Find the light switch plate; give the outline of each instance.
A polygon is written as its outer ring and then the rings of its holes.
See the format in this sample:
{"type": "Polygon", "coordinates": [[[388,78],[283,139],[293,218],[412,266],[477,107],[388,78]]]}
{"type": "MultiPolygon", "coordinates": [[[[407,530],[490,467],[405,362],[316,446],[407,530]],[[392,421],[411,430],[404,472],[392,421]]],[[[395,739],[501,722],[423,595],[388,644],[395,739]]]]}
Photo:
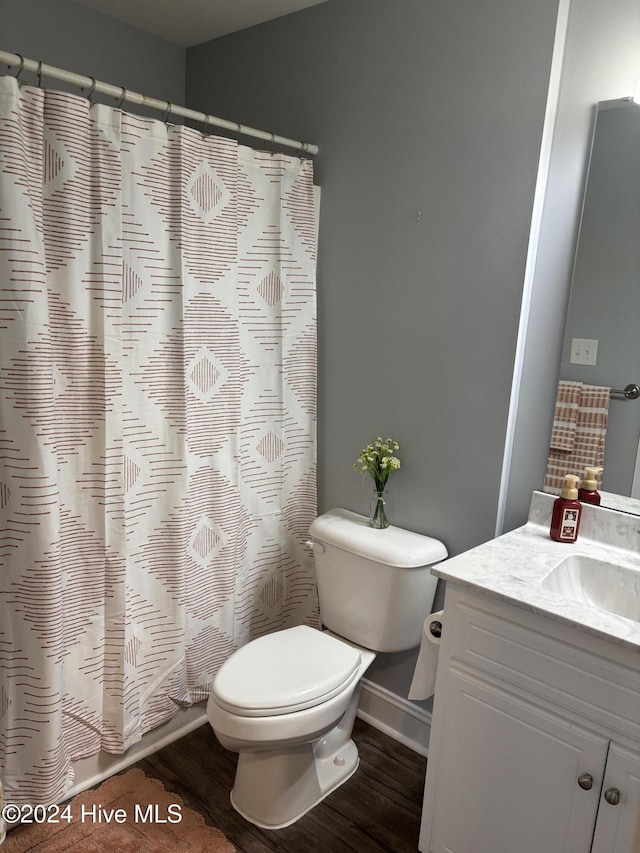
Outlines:
{"type": "Polygon", "coordinates": [[[570,363],[574,364],[591,365],[595,365],[596,361],[598,342],[597,340],[572,338],[570,363]]]}

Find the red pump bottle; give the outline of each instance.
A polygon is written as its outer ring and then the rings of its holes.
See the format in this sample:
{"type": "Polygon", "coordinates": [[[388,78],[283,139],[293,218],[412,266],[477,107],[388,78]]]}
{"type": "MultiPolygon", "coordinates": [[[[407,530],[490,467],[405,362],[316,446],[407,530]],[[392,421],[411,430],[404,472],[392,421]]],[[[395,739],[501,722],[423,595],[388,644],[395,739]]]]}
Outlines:
{"type": "Polygon", "coordinates": [[[550,531],[550,537],[556,541],[572,543],[577,540],[582,511],[582,505],[578,499],[578,491],[576,487],[580,478],[568,473],[565,477],[565,484],[560,497],[554,501],[550,531]]]}
{"type": "Polygon", "coordinates": [[[601,497],[598,491],[597,475],[603,471],[602,467],[587,467],[585,470],[585,476],[582,481],[581,486],[578,492],[578,498],[581,502],[596,505],[600,505],[601,501],[601,497]]]}

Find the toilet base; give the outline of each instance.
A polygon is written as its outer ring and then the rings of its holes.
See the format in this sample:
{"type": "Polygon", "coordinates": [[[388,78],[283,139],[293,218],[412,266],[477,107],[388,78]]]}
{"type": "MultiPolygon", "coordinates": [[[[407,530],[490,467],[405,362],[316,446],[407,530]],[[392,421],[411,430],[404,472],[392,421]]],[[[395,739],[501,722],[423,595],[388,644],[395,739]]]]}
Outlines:
{"type": "Polygon", "coordinates": [[[353,775],[359,764],[358,750],[352,739],[344,742],[328,754],[325,739],[314,742],[291,747],[275,753],[271,752],[240,753],[234,786],[230,796],[232,805],[240,815],[255,825],[265,829],[280,829],[292,824],[309,811],[353,775]]]}

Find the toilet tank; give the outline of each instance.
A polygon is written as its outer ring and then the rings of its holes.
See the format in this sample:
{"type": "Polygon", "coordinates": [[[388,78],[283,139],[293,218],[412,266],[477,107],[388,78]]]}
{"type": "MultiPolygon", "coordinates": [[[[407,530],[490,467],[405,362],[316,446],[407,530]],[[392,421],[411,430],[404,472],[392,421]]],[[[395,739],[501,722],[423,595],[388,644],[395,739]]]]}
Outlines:
{"type": "Polygon", "coordinates": [[[330,631],[360,646],[379,652],[393,652],[409,649],[420,645],[424,621],[431,611],[438,579],[430,573],[430,566],[446,558],[447,550],[439,540],[392,526],[382,530],[371,528],[368,518],[343,509],[333,509],[315,519],[310,528],[315,560],[321,621],[330,631]]]}

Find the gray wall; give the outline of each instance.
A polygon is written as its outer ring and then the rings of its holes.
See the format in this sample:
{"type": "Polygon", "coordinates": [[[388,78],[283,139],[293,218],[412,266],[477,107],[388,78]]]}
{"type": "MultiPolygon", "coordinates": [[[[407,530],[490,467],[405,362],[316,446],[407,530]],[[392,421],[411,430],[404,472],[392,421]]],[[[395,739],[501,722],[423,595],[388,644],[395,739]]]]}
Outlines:
{"type": "Polygon", "coordinates": [[[187,50],[187,98],[191,107],[320,144],[317,170],[322,189],[318,286],[319,312],[319,509],[341,506],[366,513],[369,487],[351,468],[360,449],[377,433],[400,441],[403,467],[392,479],[397,524],[442,538],[454,554],[493,536],[531,210],[555,26],[556,0],[487,0],[481,3],[413,0],[332,0],[317,7],[187,50]]]}
{"type": "MultiPolygon", "coordinates": [[[[185,99],[185,49],[67,0],[0,0],[0,49],[113,84],[123,86],[139,93],[181,105],[185,99]]],[[[79,90],[45,78],[43,84],[53,89],[66,89],[82,95],[79,90]]],[[[113,104],[113,100],[97,95],[94,99],[113,104]]],[[[128,104],[129,111],[141,113],[145,111],[128,104]]],[[[25,81],[35,82],[34,75],[24,74],[25,81]]],[[[0,73],[5,73],[6,68],[0,68],[0,73]]],[[[157,113],[147,113],[158,117],[157,113]]]]}
{"type": "MultiPolygon", "coordinates": [[[[321,145],[316,171],[323,188],[319,267],[319,509],[340,505],[365,512],[368,490],[351,467],[360,448],[376,433],[390,434],[401,442],[403,467],[392,479],[396,523],[440,537],[455,554],[493,536],[534,193],[554,37],[557,0],[487,0],[481,4],[467,0],[337,0],[187,51],[187,98],[183,49],[65,0],[2,0],[0,11],[1,48],[148,94],[321,145]]],[[[505,530],[525,520],[532,489],[542,484],[594,102],[630,93],[638,70],[640,11],[637,0],[573,0],[533,283],[520,398],[513,410],[515,437],[505,498],[505,530]]],[[[378,660],[373,677],[404,694],[414,659],[411,653],[378,660]]]]}
{"type": "MultiPolygon", "coordinates": [[[[454,555],[494,536],[512,373],[534,192],[556,22],[557,0],[495,0],[455,2],[448,0],[332,0],[320,6],[187,50],[187,99],[191,107],[320,144],[317,172],[322,191],[318,282],[319,322],[319,510],[340,506],[366,513],[369,487],[351,468],[360,449],[377,433],[400,441],[403,466],[392,478],[396,524],[441,538],[454,555]]],[[[405,696],[416,654],[378,657],[371,678],[405,696]]]]}
{"type": "Polygon", "coordinates": [[[632,95],[640,68],[640,4],[635,0],[572,0],[570,11],[549,169],[545,187],[544,208],[538,238],[538,252],[532,263],[533,286],[530,315],[523,331],[524,361],[519,397],[513,408],[515,431],[512,453],[505,470],[508,478],[504,496],[505,507],[504,530],[511,529],[526,520],[532,489],[542,488],[547,458],[573,264],[596,105],[600,101],[632,95]]]}

